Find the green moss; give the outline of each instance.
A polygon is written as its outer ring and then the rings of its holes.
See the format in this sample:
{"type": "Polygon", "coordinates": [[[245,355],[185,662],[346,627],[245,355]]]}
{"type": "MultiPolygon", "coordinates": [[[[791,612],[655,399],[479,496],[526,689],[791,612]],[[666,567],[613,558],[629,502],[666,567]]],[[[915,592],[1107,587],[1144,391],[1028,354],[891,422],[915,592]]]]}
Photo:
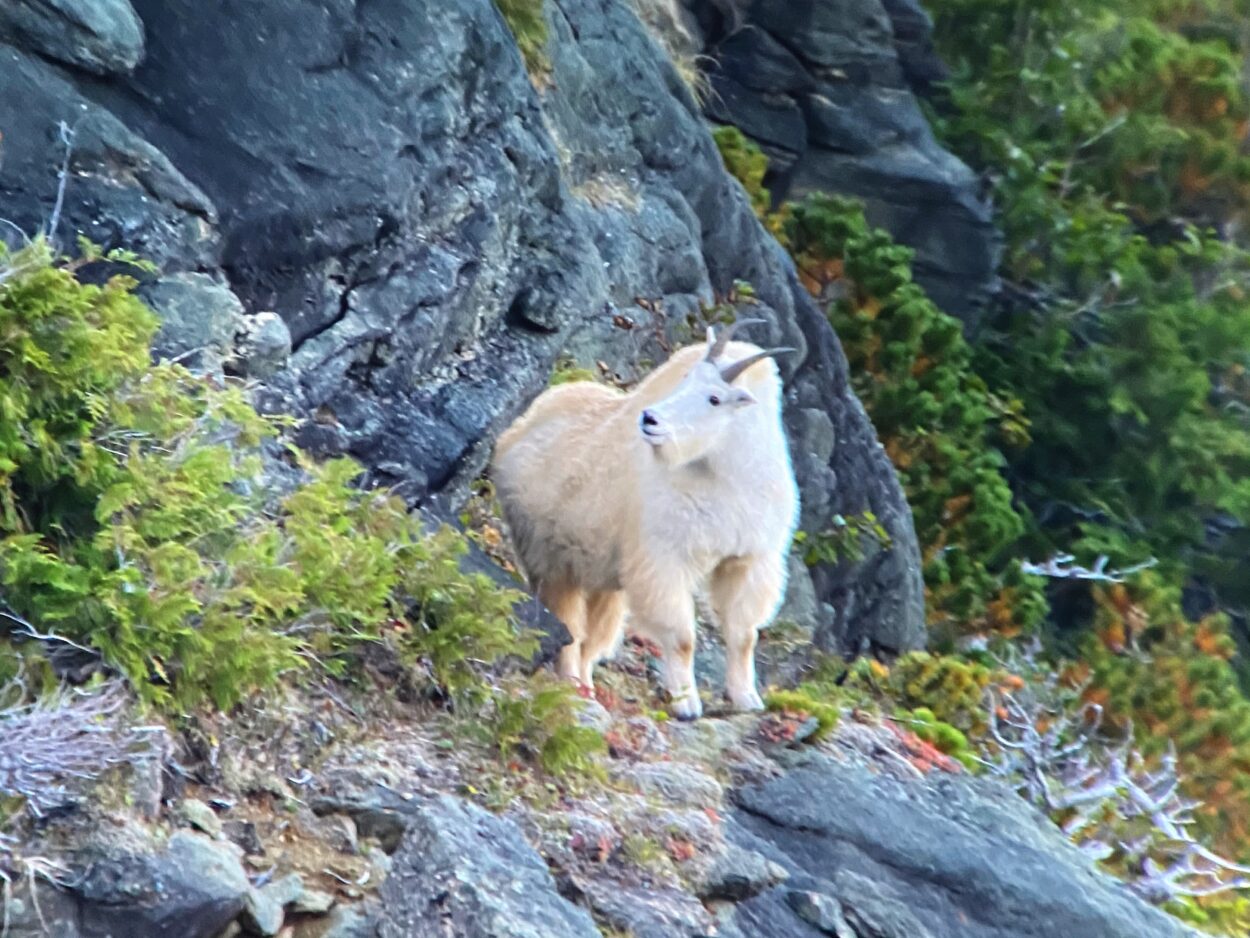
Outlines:
{"type": "Polygon", "coordinates": [[[713,129],[712,133],[727,171],[743,185],[757,214],[764,219],[770,211],[772,202],[770,192],[762,184],[768,168],[767,158],[756,144],[745,136],[738,128],[731,125],[723,125],[713,129]]]}
{"type": "Polygon", "coordinates": [[[566,357],[561,357],[556,363],[549,380],[549,386],[553,387],[568,383],[586,381],[596,381],[598,376],[592,370],[579,366],[573,359],[566,357]]]}
{"type": "Polygon", "coordinates": [[[896,721],[914,732],[916,736],[944,754],[958,761],[970,770],[980,769],[980,764],[969,743],[967,736],[957,728],[937,718],[932,711],[926,708],[918,708],[912,711],[900,710],[895,713],[896,721]]]}
{"type": "Polygon", "coordinates": [[[802,688],[794,690],[777,690],[768,693],[764,699],[769,711],[794,713],[816,718],[819,728],[809,738],[815,741],[825,738],[836,728],[841,716],[841,708],[834,703],[818,697],[813,687],[809,686],[806,691],[802,688]]]}
{"type": "Polygon", "coordinates": [[[495,0],[496,5],[512,32],[528,69],[534,75],[545,73],[550,69],[550,62],[547,56],[546,49],[549,38],[549,32],[543,9],[543,0],[495,0]]]}

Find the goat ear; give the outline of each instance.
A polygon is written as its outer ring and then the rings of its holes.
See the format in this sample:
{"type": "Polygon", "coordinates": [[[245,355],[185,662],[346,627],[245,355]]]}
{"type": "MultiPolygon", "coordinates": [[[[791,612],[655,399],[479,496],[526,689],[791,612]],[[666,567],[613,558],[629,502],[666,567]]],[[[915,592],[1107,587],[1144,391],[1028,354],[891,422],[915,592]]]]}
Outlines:
{"type": "Polygon", "coordinates": [[[741,407],[756,404],[757,400],[748,390],[740,388],[734,388],[730,400],[734,407],[741,407]]]}

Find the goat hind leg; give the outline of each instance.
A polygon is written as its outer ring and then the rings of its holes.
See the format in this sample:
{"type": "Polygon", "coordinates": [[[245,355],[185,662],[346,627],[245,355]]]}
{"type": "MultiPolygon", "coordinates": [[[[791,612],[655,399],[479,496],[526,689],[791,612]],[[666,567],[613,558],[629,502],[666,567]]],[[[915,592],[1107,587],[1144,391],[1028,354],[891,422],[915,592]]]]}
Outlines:
{"type": "Polygon", "coordinates": [[[581,681],[588,686],[593,686],[592,674],[595,664],[612,653],[621,636],[625,609],[624,593],[618,590],[590,593],[586,602],[586,633],[581,645],[581,681]]]}
{"type": "Polygon", "coordinates": [[[577,588],[562,584],[544,582],[539,586],[538,597],[551,613],[564,624],[572,640],[560,650],[557,665],[557,673],[562,677],[581,682],[582,678],[582,650],[586,635],[586,605],[584,593],[577,588]]]}
{"type": "Polygon", "coordinates": [[[726,692],[732,706],[740,710],[762,710],[764,705],[757,688],[754,654],[759,630],[774,612],[781,597],[783,582],[782,571],[776,558],[750,557],[727,560],[717,567],[711,578],[711,600],[726,644],[726,692]]]}

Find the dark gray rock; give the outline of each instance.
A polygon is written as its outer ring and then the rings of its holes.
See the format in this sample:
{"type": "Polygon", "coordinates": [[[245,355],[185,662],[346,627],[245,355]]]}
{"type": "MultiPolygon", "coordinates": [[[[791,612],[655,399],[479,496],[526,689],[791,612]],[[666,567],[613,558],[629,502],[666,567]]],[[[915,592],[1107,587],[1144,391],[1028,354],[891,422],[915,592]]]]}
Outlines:
{"type": "Polygon", "coordinates": [[[933,84],[949,78],[949,70],[935,50],[932,38],[933,26],[932,18],[917,0],[882,0],[883,5],[891,20],[896,48],[904,75],[912,88],[922,95],[931,93],[933,84]]]}
{"type": "Polygon", "coordinates": [[[79,231],[106,248],[125,247],[162,266],[192,268],[216,263],[216,210],[201,190],[184,176],[159,149],[133,132],[112,113],[89,98],[84,89],[65,72],[32,54],[0,42],[0,125],[4,134],[3,161],[0,165],[0,204],[4,204],[4,217],[28,233],[47,229],[57,196],[57,176],[65,151],[58,125],[63,122],[74,130],[69,184],[57,233],[63,243],[73,243],[73,235],[79,231]]]}
{"type": "Polygon", "coordinates": [[[397,790],[373,774],[362,770],[343,768],[329,771],[319,778],[317,789],[310,795],[309,806],[314,813],[321,816],[343,814],[351,818],[358,836],[375,838],[386,852],[391,853],[398,849],[416,802],[416,795],[411,792],[397,790]]]}
{"type": "Polygon", "coordinates": [[[765,182],[775,199],[798,198],[809,192],[837,192],[863,199],[869,220],[916,251],[915,278],[940,306],[975,327],[985,301],[996,289],[1000,240],[978,180],[969,168],[938,145],[912,91],[924,93],[947,73],[932,47],[932,21],[915,0],[763,0],[750,4],[741,23],[728,25],[707,13],[718,0],[690,0],[705,29],[705,52],[716,60],[710,78],[714,91],[706,106],[709,118],[736,126],[759,143],[771,160],[765,182]]]}
{"type": "Polygon", "coordinates": [[[293,938],[377,938],[377,922],[380,915],[376,907],[369,905],[357,905],[355,906],[338,906],[326,916],[301,920],[295,924],[293,938]]]}
{"type": "Polygon", "coordinates": [[[333,894],[321,890],[303,889],[290,905],[290,911],[300,915],[323,915],[327,913],[334,907],[337,900],[333,894]]]}
{"type": "Polygon", "coordinates": [[[705,899],[723,899],[738,902],[745,900],[788,879],[789,875],[785,868],[758,852],[744,848],[732,842],[726,845],[726,849],[715,858],[699,886],[699,895],[705,899]]]}
{"type": "Polygon", "coordinates": [[[786,901],[795,914],[803,921],[824,933],[839,938],[857,938],[846,919],[837,900],[825,894],[803,890],[790,890],[785,893],[786,901]]]}
{"type": "MultiPolygon", "coordinates": [[[[827,648],[855,648],[862,637],[898,650],[924,642],[919,560],[910,515],[892,470],[847,382],[845,359],[824,317],[801,288],[790,260],[760,226],[739,187],[727,177],[694,100],[625,0],[566,0],[551,14],[551,87],[536,93],[493,0],[435,3],[284,0],[233,7],[228,29],[215,5],[186,0],[136,0],[147,33],[144,59],[131,75],[90,81],[0,44],[0,120],[9,146],[0,181],[6,215],[31,230],[48,218],[56,187],[56,122],[81,114],[63,234],[81,229],[107,245],[131,246],[173,272],[224,273],[249,317],[274,311],[288,328],[292,348],[286,368],[282,335],[261,355],[246,323],[227,369],[262,378],[265,408],[312,416],[296,439],[318,456],[350,454],[369,466],[369,482],[393,485],[412,502],[453,511],[487,461],[494,436],[544,387],[553,361],[565,346],[631,376],[660,359],[691,317],[740,279],[753,283],[761,302],[750,311],[767,319],[750,337],[802,350],[783,365],[792,409],[821,411],[835,448],[805,445],[795,458],[807,524],[821,528],[833,512],[874,511],[893,536],[893,551],[821,575],[817,598],[842,610],[817,637],[827,648]]],[[[779,39],[765,49],[777,83],[808,93],[779,39]]],[[[809,126],[797,99],[782,107],[794,132],[809,126]]]]}
{"type": "Polygon", "coordinates": [[[877,936],[881,938],[933,938],[933,932],[922,924],[921,919],[911,911],[909,899],[903,890],[891,884],[881,884],[868,877],[847,871],[840,878],[838,886],[845,905],[843,916],[854,933],[877,936]]]}
{"type": "Polygon", "coordinates": [[[666,804],[700,808],[717,808],[722,804],[723,788],[715,779],[691,765],[682,762],[658,761],[639,763],[622,767],[620,777],[622,781],[633,785],[642,793],[659,798],[666,804]]]}
{"type": "Polygon", "coordinates": [[[14,40],[47,57],[99,74],[129,71],[140,61],[143,51],[143,26],[128,0],[8,0],[0,9],[0,39],[14,40]]]}
{"type": "Polygon", "coordinates": [[[770,848],[791,874],[789,882],[745,902],[736,910],[741,929],[760,938],[838,933],[835,903],[855,935],[891,938],[1187,938],[1194,934],[1174,919],[1134,898],[1122,885],[1095,870],[1091,861],[1015,793],[994,784],[954,776],[904,782],[823,756],[774,780],[739,790],[733,819],[770,848]]]}
{"type": "Polygon", "coordinates": [[[763,147],[786,154],[787,164],[800,157],[808,148],[809,126],[799,102],[788,94],[758,93],[743,86],[723,72],[716,72],[712,79],[713,94],[708,104],[708,115],[721,123],[732,123],[763,147]]]}
{"type": "Polygon", "coordinates": [[[788,559],[787,591],[782,604],[776,616],[776,622],[792,623],[813,631],[819,623],[822,612],[817,599],[809,570],[801,555],[793,552],[788,559]]]}
{"type": "Polygon", "coordinates": [[[717,68],[713,73],[713,81],[731,74],[747,90],[764,94],[798,95],[815,89],[816,80],[802,60],[773,35],[761,29],[751,28],[741,30],[730,35],[718,46],[717,68]]]}
{"type": "Polygon", "coordinates": [[[164,851],[149,853],[127,853],[111,850],[80,858],[82,875],[70,879],[71,886],[58,890],[41,881],[33,896],[28,882],[20,883],[9,906],[9,938],[122,938],[214,938],[241,912],[250,884],[236,855],[201,835],[182,830],[172,835],[164,851]]]}
{"type": "Polygon", "coordinates": [[[154,351],[162,357],[181,360],[191,366],[208,370],[218,370],[224,360],[231,355],[236,336],[244,327],[243,306],[227,285],[207,275],[198,273],[179,273],[144,284],[138,293],[161,320],[161,327],[153,343],[154,351]]]}
{"type": "Polygon", "coordinates": [[[598,938],[600,933],[589,914],[560,896],[544,862],[525,841],[517,825],[447,795],[416,805],[405,840],[395,858],[394,868],[381,887],[380,900],[385,911],[377,930],[378,938],[420,938],[453,935],[463,938],[598,938]]]}
{"type": "Polygon", "coordinates": [[[893,83],[901,73],[893,43],[893,30],[890,18],[878,0],[758,0],[751,7],[747,25],[766,24],[769,32],[811,66],[821,69],[838,69],[853,81],[893,83]]]}
{"type": "Polygon", "coordinates": [[[189,826],[195,828],[212,837],[219,839],[223,829],[221,820],[209,806],[201,800],[193,798],[187,798],[178,803],[175,815],[189,826]]]}
{"type": "Polygon", "coordinates": [[[596,880],[578,884],[584,887],[585,898],[599,915],[612,927],[635,938],[701,938],[713,933],[711,917],[701,902],[689,893],[668,887],[633,887],[605,880],[596,880]]]}
{"type": "Polygon", "coordinates": [[[278,879],[259,889],[250,890],[245,900],[244,907],[239,917],[239,922],[245,933],[265,937],[277,935],[284,925],[286,907],[296,902],[304,893],[302,878],[294,873],[278,879]]]}
{"type": "Polygon", "coordinates": [[[233,366],[245,376],[260,379],[270,378],[287,366],[290,357],[292,345],[289,329],[284,321],[274,312],[263,311],[244,319],[240,333],[236,337],[233,366]]]}

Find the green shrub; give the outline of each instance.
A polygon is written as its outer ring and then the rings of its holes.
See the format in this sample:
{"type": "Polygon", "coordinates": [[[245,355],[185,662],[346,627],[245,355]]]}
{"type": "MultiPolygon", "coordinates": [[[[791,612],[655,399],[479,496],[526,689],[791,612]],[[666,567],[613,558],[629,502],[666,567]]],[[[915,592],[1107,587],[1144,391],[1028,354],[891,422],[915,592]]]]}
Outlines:
{"type": "Polygon", "coordinates": [[[985,731],[986,690],[995,680],[995,674],[986,665],[949,655],[935,655],[925,652],[911,652],[901,656],[891,665],[887,681],[893,700],[918,714],[923,711],[937,721],[963,731],[985,731]]]}
{"type": "Polygon", "coordinates": [[[1033,552],[1066,551],[1088,559],[1105,552],[1125,564],[1154,555],[1177,583],[1196,573],[1209,579],[1227,602],[1245,606],[1250,599],[1240,568],[1250,554],[1250,430],[1243,415],[1250,393],[1244,377],[1250,361],[1250,308],[1245,301],[1248,263],[1243,250],[1209,230],[1250,208],[1250,158],[1243,152],[1250,111],[1242,86],[1237,34],[1221,25],[1244,12],[1222,1],[1198,5],[1175,2],[1131,4],[1123,0],[1044,1],[1013,12],[989,0],[938,0],[933,5],[939,42],[957,70],[939,127],[953,149],[997,179],[998,219],[1006,234],[1005,274],[1048,300],[1037,311],[1008,310],[984,331],[977,350],[977,372],[1021,398],[1031,419],[1032,445],[1008,453],[1018,493],[1041,521],[1033,552]],[[1206,522],[1217,516],[1241,527],[1242,535],[1211,540],[1206,522]]]}
{"type": "Polygon", "coordinates": [[[825,297],[833,286],[844,296],[830,305],[829,315],[846,352],[854,385],[900,475],[911,506],[924,559],[930,624],[943,636],[972,631],[1010,635],[1035,628],[1045,609],[1037,579],[1022,574],[1015,554],[1026,524],[1016,509],[1004,473],[1002,449],[1022,445],[1029,437],[1019,403],[994,393],[972,369],[972,356],[958,321],[938,310],[911,278],[911,251],[867,224],[860,207],[847,199],[814,195],[790,207],[782,230],[803,278],[814,295],[825,297]]]}
{"type": "MultiPolygon", "coordinates": [[[[1250,158],[1245,147],[1250,111],[1242,77],[1245,9],[1227,0],[1191,3],[1174,0],[1049,0],[1013,7],[987,0],[932,0],[936,40],[955,73],[937,127],[952,149],[994,181],[997,220],[1006,235],[1003,275],[1034,301],[989,317],[976,345],[974,366],[987,382],[1018,396],[1030,416],[1030,445],[1006,452],[1016,493],[1034,520],[1027,537],[1033,554],[1072,553],[1086,563],[1105,553],[1118,566],[1157,557],[1158,567],[1126,584],[1094,584],[1065,606],[1060,623],[1084,658],[1072,670],[1090,682],[1085,695],[1118,721],[1133,720],[1140,747],[1156,759],[1174,742],[1186,792],[1206,802],[1197,824],[1223,854],[1247,858],[1250,709],[1237,680],[1236,648],[1222,615],[1189,622],[1181,611],[1181,588],[1201,580],[1228,610],[1250,607],[1245,568],[1250,551],[1250,425],[1244,416],[1250,399],[1250,306],[1246,304],[1247,254],[1233,238],[1250,203],[1250,158]]],[[[1186,906],[1194,918],[1240,903],[1214,898],[1186,906]]],[[[1083,591],[1067,583],[1068,598],[1083,591]]]]}
{"type": "Polygon", "coordinates": [[[149,344],[158,326],[155,317],[130,294],[131,280],[116,276],[102,286],[78,284],[71,269],[53,266],[47,245],[39,240],[12,258],[0,257],[8,276],[0,287],[0,534],[31,527],[46,529],[65,541],[91,529],[95,498],[119,470],[115,460],[97,444],[98,432],[111,408],[110,394],[147,371],[149,344]]]}
{"type": "Polygon", "coordinates": [[[712,133],[727,171],[741,183],[749,196],[752,206],[759,217],[765,220],[771,210],[772,202],[769,190],[762,184],[768,168],[767,158],[756,144],[748,139],[738,128],[731,125],[714,127],[712,133]]]}
{"type": "MultiPolygon", "coordinates": [[[[1036,628],[1046,609],[1038,579],[1023,574],[1016,557],[1027,524],[1016,508],[1004,472],[1007,463],[1001,451],[1026,445],[1030,429],[1020,400],[994,392],[973,368],[973,355],[957,320],[941,312],[911,279],[912,252],[868,225],[859,206],[851,200],[818,194],[770,213],[768,192],[761,186],[768,162],[758,147],[734,127],[720,127],[714,132],[727,170],[744,184],[758,212],[794,258],[802,281],[816,299],[829,304],[828,314],[846,352],[853,382],[901,478],[913,512],[924,560],[930,624],[941,639],[976,631],[1008,636],[1036,628]]],[[[864,534],[881,542],[879,526],[872,519],[823,532],[802,533],[807,562],[826,563],[862,557],[864,534]]]]}
{"type": "Polygon", "coordinates": [[[437,683],[454,695],[470,702],[483,699],[489,689],[483,685],[481,667],[509,658],[530,659],[539,646],[534,635],[519,632],[512,608],[526,595],[519,590],[502,588],[483,573],[464,574],[458,563],[469,547],[462,535],[447,526],[432,534],[415,533],[408,542],[412,549],[401,557],[400,594],[409,605],[411,626],[400,640],[400,650],[410,660],[427,661],[437,683]]]}
{"type": "Polygon", "coordinates": [[[105,662],[125,675],[140,698],[157,707],[185,711],[206,702],[224,708],[316,662],[341,675],[352,652],[365,642],[391,641],[406,661],[424,664],[436,684],[458,702],[479,703],[490,693],[479,669],[508,656],[532,654],[534,639],[518,633],[511,611],[520,592],[499,589],[488,577],[459,570],[464,538],[449,529],[428,533],[395,495],[352,486],[362,467],[346,459],[317,464],[292,451],[304,482],[281,498],[267,488],[259,447],[274,443],[284,421],[258,416],[239,387],[221,388],[175,364],[148,364],[155,319],[129,292],[132,282],[116,277],[101,288],[77,281],[73,266],[56,262],[40,242],[11,259],[0,282],[0,493],[0,584],[10,610],[46,631],[99,651],[105,662]]]}

